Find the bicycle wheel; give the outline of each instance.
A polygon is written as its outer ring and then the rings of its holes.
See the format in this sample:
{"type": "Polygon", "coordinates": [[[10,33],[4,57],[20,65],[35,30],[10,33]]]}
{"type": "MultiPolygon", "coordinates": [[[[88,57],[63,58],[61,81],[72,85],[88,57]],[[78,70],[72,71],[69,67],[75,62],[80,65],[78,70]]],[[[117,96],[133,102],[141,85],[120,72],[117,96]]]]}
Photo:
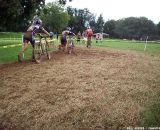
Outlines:
{"type": "Polygon", "coordinates": [[[40,53],[44,55],[46,52],[46,43],[44,42],[47,42],[43,40],[41,43],[41,50],[42,52],[40,53]]]}
{"type": "Polygon", "coordinates": [[[41,43],[39,42],[35,44],[35,49],[34,56],[37,63],[39,63],[41,59],[42,50],[41,47],[41,43]]]}
{"type": "Polygon", "coordinates": [[[72,39],[68,41],[68,45],[67,48],[68,54],[71,54],[74,46],[73,40],[72,39]]]}
{"type": "Polygon", "coordinates": [[[45,38],[45,43],[43,47],[43,51],[44,49],[46,54],[47,54],[47,58],[50,59],[49,46],[49,44],[45,38]]]}

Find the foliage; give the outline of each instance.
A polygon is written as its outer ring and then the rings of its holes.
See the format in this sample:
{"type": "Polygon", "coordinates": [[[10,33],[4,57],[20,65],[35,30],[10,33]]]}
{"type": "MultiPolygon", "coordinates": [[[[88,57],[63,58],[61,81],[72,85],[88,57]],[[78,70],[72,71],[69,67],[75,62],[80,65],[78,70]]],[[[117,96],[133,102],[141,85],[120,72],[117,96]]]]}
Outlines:
{"type": "Polygon", "coordinates": [[[44,5],[45,4],[45,0],[11,0],[13,1],[7,0],[0,0],[0,31],[15,31],[23,29],[26,25],[29,19],[35,14],[36,10],[40,10],[44,5]]]}
{"type": "Polygon", "coordinates": [[[159,35],[160,37],[160,21],[157,25],[158,36],[159,35]]]}
{"type": "Polygon", "coordinates": [[[69,20],[69,16],[67,12],[65,12],[63,6],[58,3],[54,2],[56,3],[48,3],[44,8],[42,11],[41,16],[42,20],[44,24],[44,26],[48,27],[49,30],[55,32],[60,33],[65,26],[67,26],[69,20]]]}
{"type": "MultiPolygon", "coordinates": [[[[65,5],[67,2],[67,0],[59,0],[59,3],[65,5]]],[[[69,0],[70,3],[72,0],[69,0]]]]}
{"type": "Polygon", "coordinates": [[[116,26],[116,21],[114,20],[108,20],[104,25],[104,33],[110,34],[108,35],[111,37],[116,37],[116,35],[114,31],[116,26]]]}
{"type": "Polygon", "coordinates": [[[156,34],[156,27],[154,23],[150,20],[146,19],[148,18],[142,17],[138,18],[134,17],[128,17],[130,18],[121,19],[116,22],[116,26],[115,30],[114,30],[116,34],[117,34],[119,38],[125,38],[130,39],[134,38],[135,39],[139,39],[143,37],[144,36],[151,36],[156,34]]]}
{"type": "Polygon", "coordinates": [[[7,0],[0,0],[0,31],[25,31],[28,25],[31,21],[32,17],[36,14],[40,15],[42,19],[45,26],[48,27],[48,30],[53,31],[58,33],[62,31],[62,29],[66,26],[70,26],[76,34],[78,31],[83,32],[86,28],[84,25],[86,21],[89,21],[89,23],[94,32],[94,33],[99,32],[103,32],[108,33],[110,37],[126,39],[142,39],[147,37],[145,36],[149,36],[149,40],[151,40],[160,39],[160,22],[156,25],[150,20],[145,17],[130,17],[118,20],[117,21],[113,20],[109,20],[105,22],[102,15],[99,16],[97,20],[96,19],[95,15],[91,13],[88,9],[84,8],[85,9],[80,9],[69,7],[67,7],[67,11],[66,13],[64,5],[68,2],[73,1],[71,0],[57,0],[57,2],[45,5],[45,0],[11,0],[13,1],[7,0]]]}
{"type": "Polygon", "coordinates": [[[103,32],[104,22],[104,20],[102,14],[99,15],[101,16],[99,16],[97,21],[95,25],[95,31],[96,33],[103,32]]]}
{"type": "Polygon", "coordinates": [[[74,29],[75,32],[81,31],[81,32],[87,28],[84,26],[86,21],[89,21],[91,27],[93,28],[95,23],[95,16],[90,12],[89,11],[89,10],[85,8],[83,9],[79,9],[68,7],[67,9],[68,13],[70,16],[70,20],[68,26],[69,26],[74,29]]]}

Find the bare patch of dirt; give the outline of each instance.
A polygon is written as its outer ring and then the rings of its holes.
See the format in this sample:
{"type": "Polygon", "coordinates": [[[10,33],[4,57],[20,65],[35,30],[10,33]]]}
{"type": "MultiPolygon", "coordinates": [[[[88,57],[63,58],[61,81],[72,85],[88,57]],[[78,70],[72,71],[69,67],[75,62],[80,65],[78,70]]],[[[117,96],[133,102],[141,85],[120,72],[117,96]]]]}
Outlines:
{"type": "Polygon", "coordinates": [[[100,130],[109,129],[107,130],[125,128],[129,126],[138,126],[139,112],[142,108],[144,103],[148,100],[149,96],[154,95],[159,90],[160,82],[160,61],[158,57],[147,56],[133,52],[121,51],[102,48],[93,48],[89,49],[82,47],[77,47],[75,53],[70,55],[60,52],[52,52],[52,59],[49,61],[44,57],[42,64],[35,64],[28,61],[21,63],[15,63],[0,66],[0,129],[11,130],[100,130]]]}

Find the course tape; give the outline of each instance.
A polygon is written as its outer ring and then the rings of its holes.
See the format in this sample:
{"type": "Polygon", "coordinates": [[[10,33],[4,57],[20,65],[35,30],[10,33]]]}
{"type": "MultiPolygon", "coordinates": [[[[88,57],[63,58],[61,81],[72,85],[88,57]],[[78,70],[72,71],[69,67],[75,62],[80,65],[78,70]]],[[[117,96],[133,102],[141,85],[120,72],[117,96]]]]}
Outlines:
{"type": "MultiPolygon", "coordinates": [[[[120,40],[98,40],[98,42],[104,42],[102,41],[113,42],[136,42],[134,43],[138,42],[142,42],[142,43],[146,41],[134,41],[122,40],[124,41],[120,40]]],[[[0,48],[9,48],[18,46],[22,46],[22,44],[14,44],[10,45],[0,46],[0,48]]],[[[54,42],[57,40],[55,39],[51,40],[46,40],[49,42],[54,42]]],[[[158,40],[158,42],[156,41],[147,41],[152,43],[153,42],[160,43],[158,40]]],[[[82,41],[85,39],[80,39],[82,41]]],[[[38,41],[37,41],[35,42],[40,42],[38,41]]],[[[75,38],[74,40],[76,40],[75,38]]]]}
{"type": "Polygon", "coordinates": [[[15,45],[16,44],[12,45],[0,46],[0,48],[9,48],[18,46],[22,46],[22,44],[17,44],[15,45]]]}
{"type": "MultiPolygon", "coordinates": [[[[22,46],[22,44],[14,44],[10,45],[0,46],[0,48],[10,48],[18,46],[22,46]]],[[[56,40],[54,39],[52,40],[46,40],[49,42],[54,42],[56,40]]],[[[40,41],[35,41],[38,42],[40,41]]]]}

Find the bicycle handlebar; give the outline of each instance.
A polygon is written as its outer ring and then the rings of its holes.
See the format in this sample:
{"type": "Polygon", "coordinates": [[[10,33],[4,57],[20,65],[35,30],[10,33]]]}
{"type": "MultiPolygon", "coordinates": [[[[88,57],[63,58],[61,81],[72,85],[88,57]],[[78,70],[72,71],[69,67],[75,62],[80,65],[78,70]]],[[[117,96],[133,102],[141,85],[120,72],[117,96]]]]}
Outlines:
{"type": "Polygon", "coordinates": [[[47,34],[37,33],[37,35],[41,38],[50,38],[50,36],[46,35],[47,34]]]}

